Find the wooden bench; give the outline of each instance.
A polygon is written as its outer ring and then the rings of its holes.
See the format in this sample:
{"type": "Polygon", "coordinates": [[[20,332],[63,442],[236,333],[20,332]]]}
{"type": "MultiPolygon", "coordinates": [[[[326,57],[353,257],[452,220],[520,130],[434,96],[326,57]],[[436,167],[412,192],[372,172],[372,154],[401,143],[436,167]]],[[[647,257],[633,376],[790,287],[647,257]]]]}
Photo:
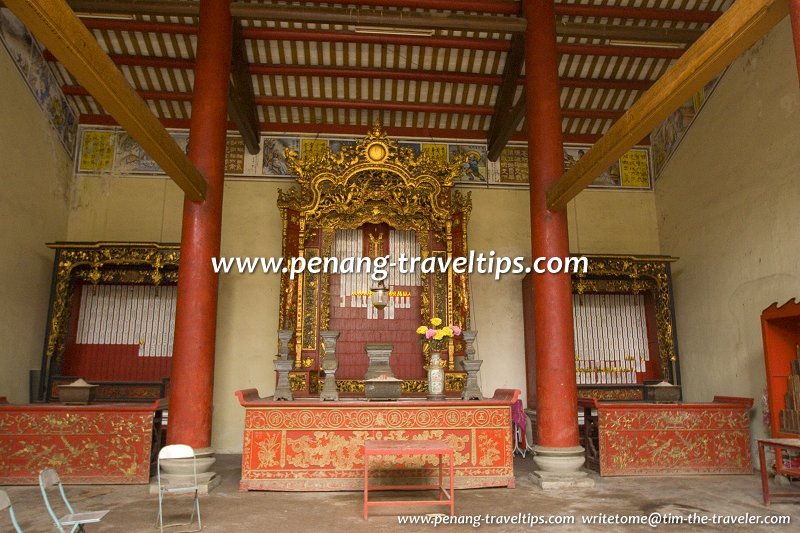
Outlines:
{"type": "Polygon", "coordinates": [[[454,515],[454,453],[452,448],[444,442],[439,440],[413,441],[378,440],[367,440],[364,444],[364,520],[368,519],[369,506],[424,505],[447,505],[450,509],[450,516],[454,515]],[[412,456],[415,455],[438,455],[438,485],[369,485],[369,458],[375,456],[412,456]],[[435,488],[438,492],[438,500],[369,501],[368,495],[370,490],[429,490],[435,488]],[[443,484],[443,471],[442,458],[446,454],[449,458],[449,490],[446,490],[443,484]]]}

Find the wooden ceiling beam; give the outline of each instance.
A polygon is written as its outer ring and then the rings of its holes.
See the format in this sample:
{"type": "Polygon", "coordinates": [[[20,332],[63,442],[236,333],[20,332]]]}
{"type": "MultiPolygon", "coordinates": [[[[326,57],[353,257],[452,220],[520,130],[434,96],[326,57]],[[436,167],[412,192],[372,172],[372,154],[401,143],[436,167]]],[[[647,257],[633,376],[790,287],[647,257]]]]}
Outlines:
{"type": "MultiPolygon", "coordinates": [[[[476,12],[492,14],[516,15],[520,13],[520,3],[513,0],[348,0],[340,2],[349,5],[394,8],[405,8],[423,10],[454,11],[476,12]]],[[[305,3],[322,3],[329,4],[334,2],[323,0],[305,3]]]]}
{"type": "Polygon", "coordinates": [[[510,109],[506,119],[494,132],[490,129],[489,136],[489,142],[487,148],[487,159],[490,161],[496,161],[501,155],[503,150],[511,139],[512,140],[517,133],[520,125],[525,117],[527,106],[526,92],[523,90],[518,102],[510,109]]]}
{"type": "MultiPolygon", "coordinates": [[[[569,37],[627,41],[658,42],[682,44],[691,43],[701,35],[702,31],[696,30],[650,27],[618,26],[596,23],[561,21],[557,22],[557,35],[564,37],[569,37]]],[[[114,31],[180,34],[197,34],[197,25],[161,22],[94,18],[83,18],[83,23],[90,29],[114,31]]],[[[275,30],[268,28],[246,27],[243,34],[247,39],[274,40],[272,34],[275,30]]],[[[472,45],[483,42],[493,46],[495,40],[503,43],[509,49],[508,40],[482,39],[470,39],[472,45]]],[[[427,46],[431,38],[414,36],[401,36],[411,37],[414,45],[427,46]]],[[[349,36],[355,37],[361,35],[350,32],[335,32],[334,39],[349,36]]],[[[374,40],[378,40],[382,37],[396,37],[377,35],[374,40]]],[[[460,47],[454,45],[460,41],[453,41],[451,47],[460,47]]],[[[437,40],[446,38],[432,37],[437,40]]],[[[446,39],[444,44],[450,44],[446,39]]],[[[313,39],[318,41],[323,39],[313,39]]]]}
{"type": "MultiPolygon", "coordinates": [[[[298,123],[262,123],[259,129],[262,134],[279,135],[283,134],[312,135],[350,135],[358,137],[362,137],[369,126],[365,125],[349,125],[298,123]]],[[[387,131],[394,137],[403,138],[417,138],[433,140],[469,140],[477,142],[485,141],[485,135],[482,131],[474,130],[431,128],[403,127],[386,126],[387,131]]],[[[109,115],[101,115],[85,114],[80,116],[79,123],[88,126],[116,126],[119,124],[109,115]]],[[[565,143],[576,144],[591,144],[600,139],[602,135],[592,134],[577,134],[565,133],[563,137],[565,143]]],[[[160,121],[166,128],[189,129],[189,119],[169,119],[165,118],[160,121]]],[[[518,132],[513,134],[511,141],[523,143],[527,142],[527,138],[524,132],[518,132]]],[[[649,138],[645,138],[637,145],[649,145],[649,138]]],[[[228,130],[235,130],[236,126],[232,122],[228,124],[228,130]]]]}
{"type": "Polygon", "coordinates": [[[105,110],[113,116],[153,159],[184,191],[190,199],[197,201],[204,199],[207,184],[204,179],[131,86],[94,38],[63,0],[5,0],[5,4],[25,25],[33,34],[92,95],[105,110]]]}
{"type": "MultiPolygon", "coordinates": [[[[287,107],[301,107],[330,109],[355,109],[404,112],[456,114],[471,115],[482,115],[486,116],[494,114],[494,107],[469,105],[426,103],[344,100],[321,98],[307,98],[263,96],[254,98],[255,105],[260,106],[287,107]]],[[[610,119],[615,120],[623,115],[623,111],[590,109],[563,109],[562,114],[563,118],[578,118],[604,120],[610,119]]],[[[138,91],[141,98],[152,100],[177,101],[191,101],[192,94],[188,92],[148,91],[138,91]]],[[[67,85],[62,87],[62,92],[69,96],[92,96],[84,87],[67,85]]]]}
{"type": "Polygon", "coordinates": [[[524,32],[528,22],[522,17],[422,12],[341,7],[313,7],[293,5],[278,5],[242,2],[231,2],[231,14],[235,17],[248,19],[347,25],[350,26],[431,30],[446,30],[511,33],[524,32]]]}
{"type": "Polygon", "coordinates": [[[580,78],[560,78],[559,83],[562,88],[577,88],[596,89],[619,90],[627,90],[644,91],[648,89],[653,85],[654,81],[646,80],[602,79],[580,78]]]}
{"type": "Polygon", "coordinates": [[[252,154],[257,154],[260,149],[258,130],[258,119],[257,108],[254,100],[253,85],[249,70],[248,60],[244,40],[241,33],[241,26],[239,20],[233,20],[232,63],[228,96],[228,115],[237,126],[241,134],[247,150],[252,154]]]}
{"type": "MultiPolygon", "coordinates": [[[[500,85],[503,77],[495,75],[423,70],[387,69],[306,66],[302,65],[282,65],[250,64],[247,69],[251,75],[272,76],[324,77],[366,79],[385,79],[463,84],[500,85]]],[[[560,78],[561,88],[579,88],[645,91],[655,82],[649,80],[630,80],[575,78],[560,78]]],[[[136,56],[108,54],[116,65],[188,70],[193,70],[195,66],[194,60],[144,56],[136,56]]],[[[46,61],[58,61],[51,53],[44,51],[46,61]]],[[[516,82],[521,85],[524,81],[524,76],[520,76],[516,82]]]]}
{"type": "Polygon", "coordinates": [[[590,56],[629,57],[652,58],[677,59],[684,53],[684,49],[663,48],[659,48],[640,46],[619,46],[558,43],[557,50],[559,54],[590,56]]]}
{"type": "Polygon", "coordinates": [[[332,31],[264,28],[249,27],[242,30],[245,39],[258,40],[323,42],[368,44],[381,45],[400,45],[439,48],[468,49],[505,52],[510,51],[510,40],[502,39],[490,39],[455,37],[395,35],[360,34],[344,31],[332,31]]]}
{"type": "MultiPolygon", "coordinates": [[[[503,80],[496,98],[495,111],[492,117],[487,140],[489,161],[494,161],[498,158],[510,135],[508,130],[512,127],[515,98],[517,91],[519,79],[524,65],[525,36],[522,32],[512,35],[511,44],[511,51],[507,54],[504,67],[503,80]]],[[[516,129],[518,122],[513,125],[512,133],[516,129]]]]}
{"type": "Polygon", "coordinates": [[[721,12],[704,10],[688,9],[669,9],[598,5],[564,4],[556,3],[555,8],[556,16],[572,16],[606,18],[613,18],[643,20],[677,21],[703,23],[713,23],[721,16],[721,12]]]}
{"type": "Polygon", "coordinates": [[[573,198],[640,139],[649,133],[695,93],[744,52],[788,14],[788,0],[747,0],[737,2],[716,21],[654,85],[635,102],[632,106],[585,155],[548,190],[548,209],[561,210],[573,198]]]}
{"type": "Polygon", "coordinates": [[[702,30],[680,29],[668,27],[626,26],[581,22],[574,22],[570,19],[556,21],[556,35],[563,37],[567,37],[642,42],[655,42],[673,44],[686,44],[694,42],[703,32],[702,30]]]}

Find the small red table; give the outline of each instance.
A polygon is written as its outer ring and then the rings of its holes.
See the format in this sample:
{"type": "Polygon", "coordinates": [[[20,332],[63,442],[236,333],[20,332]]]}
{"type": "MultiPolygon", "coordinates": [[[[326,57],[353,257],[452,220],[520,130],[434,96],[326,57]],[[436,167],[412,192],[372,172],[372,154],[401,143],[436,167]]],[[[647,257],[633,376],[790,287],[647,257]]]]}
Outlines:
{"type": "Polygon", "coordinates": [[[450,515],[454,516],[454,450],[444,442],[439,440],[415,441],[375,440],[367,440],[364,444],[364,520],[368,519],[368,512],[369,506],[424,505],[448,505],[450,509],[450,515]],[[402,456],[405,455],[438,455],[438,485],[389,485],[369,486],[369,457],[374,456],[402,456]],[[370,490],[428,490],[437,488],[439,500],[369,501],[368,496],[370,490]],[[443,477],[442,458],[445,454],[449,457],[449,491],[443,486],[443,477]]]}
{"type": "Polygon", "coordinates": [[[782,457],[784,449],[789,450],[800,451],[800,438],[777,438],[773,439],[757,439],[758,446],[762,485],[762,492],[765,505],[769,505],[772,496],[781,497],[800,497],[800,492],[774,492],[770,495],[765,449],[767,447],[773,448],[775,455],[776,463],[775,468],[777,474],[792,476],[800,476],[800,468],[788,468],[784,467],[782,457]]]}

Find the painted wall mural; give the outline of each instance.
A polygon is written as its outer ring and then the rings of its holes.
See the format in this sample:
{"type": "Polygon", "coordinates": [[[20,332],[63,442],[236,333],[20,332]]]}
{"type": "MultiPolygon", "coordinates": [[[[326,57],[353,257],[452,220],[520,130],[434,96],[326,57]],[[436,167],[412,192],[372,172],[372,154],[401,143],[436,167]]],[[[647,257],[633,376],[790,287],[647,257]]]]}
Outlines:
{"type": "Polygon", "coordinates": [[[68,103],[61,90],[58,82],[43,56],[42,48],[25,27],[7,8],[0,8],[0,39],[32,93],[47,118],[70,156],[74,155],[78,129],[78,119],[77,114],[68,103]]]}
{"type": "MultiPolygon", "coordinates": [[[[448,162],[466,154],[461,174],[455,181],[459,186],[476,187],[528,187],[527,147],[512,145],[506,147],[497,162],[487,161],[487,145],[473,142],[428,142],[400,139],[399,146],[409,148],[417,155],[426,154],[434,159],[448,162]]],[[[225,172],[227,179],[288,179],[293,178],[284,154],[286,149],[297,152],[300,157],[307,158],[328,148],[335,153],[355,142],[353,138],[313,137],[269,135],[261,137],[259,154],[251,154],[246,151],[241,137],[229,131],[226,147],[225,172]]],[[[75,168],[79,174],[112,173],[121,177],[127,175],[164,174],[157,165],[121,128],[82,127],[80,133],[80,147],[75,168]]],[[[634,147],[596,180],[590,187],[608,189],[651,189],[650,149],[646,147],[634,147]]],[[[590,149],[591,145],[565,144],[564,149],[564,165],[568,170],[590,149]]],[[[189,143],[188,133],[184,130],[169,130],[182,150],[186,151],[189,143]]]]}

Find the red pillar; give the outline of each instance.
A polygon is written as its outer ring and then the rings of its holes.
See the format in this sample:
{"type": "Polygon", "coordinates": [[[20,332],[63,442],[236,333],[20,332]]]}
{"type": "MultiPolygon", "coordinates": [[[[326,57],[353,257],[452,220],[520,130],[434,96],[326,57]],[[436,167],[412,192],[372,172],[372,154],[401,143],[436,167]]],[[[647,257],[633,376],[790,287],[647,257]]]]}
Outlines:
{"type": "MultiPolygon", "coordinates": [[[[527,126],[529,161],[531,229],[533,257],[567,257],[569,253],[568,231],[566,210],[552,212],[547,209],[546,198],[547,189],[563,175],[563,155],[554,4],[552,0],[525,0],[524,7],[528,24],[525,47],[527,106],[527,126]]],[[[571,305],[572,297],[570,277],[566,274],[533,274],[536,369],[538,446],[552,448],[576,448],[579,444],[572,313],[571,305]]]]}
{"type": "Polygon", "coordinates": [[[203,202],[184,201],[174,345],[172,364],[168,438],[170,442],[188,444],[196,449],[210,446],[211,434],[218,279],[212,269],[211,258],[219,255],[220,248],[225,146],[228,92],[231,59],[232,25],[229,0],[201,0],[194,88],[190,126],[189,157],[208,183],[206,198],[203,202]]]}
{"type": "Polygon", "coordinates": [[[792,30],[793,39],[795,50],[795,54],[798,73],[798,79],[800,82],[800,0],[790,0],[789,7],[792,30]]]}

